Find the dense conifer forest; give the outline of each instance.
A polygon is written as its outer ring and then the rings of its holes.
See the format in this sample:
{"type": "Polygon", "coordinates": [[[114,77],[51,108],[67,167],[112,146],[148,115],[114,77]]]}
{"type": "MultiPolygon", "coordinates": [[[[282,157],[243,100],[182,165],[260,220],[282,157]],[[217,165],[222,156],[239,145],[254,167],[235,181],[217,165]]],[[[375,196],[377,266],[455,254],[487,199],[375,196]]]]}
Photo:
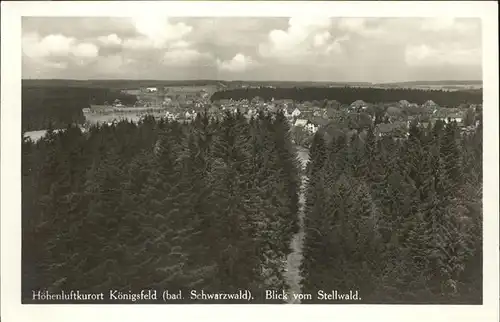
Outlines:
{"type": "Polygon", "coordinates": [[[284,303],[263,299],[264,290],[287,290],[283,274],[292,236],[299,231],[299,193],[302,174],[307,175],[303,256],[300,269],[302,291],[314,297],[301,303],[455,303],[480,304],[482,300],[482,123],[473,131],[462,133],[456,123],[437,122],[425,128],[413,123],[406,138],[376,137],[371,127],[366,135],[325,136],[321,130],[313,137],[307,169],[302,173],[290,136],[290,129],[284,114],[261,114],[249,121],[240,113],[215,120],[201,114],[191,123],[172,122],[148,117],[137,124],[123,121],[114,125],[94,126],[84,133],[77,126],[68,126],[64,132],[52,132],[36,143],[24,139],[22,164],[23,232],[23,300],[28,301],[35,289],[61,290],[76,289],[85,292],[102,292],[111,289],[126,291],[148,288],[178,290],[203,289],[208,292],[236,292],[241,289],[249,289],[254,297],[253,303],[284,303]],[[316,300],[317,290],[359,291],[360,301],[351,302],[316,300]]]}
{"type": "MultiPolygon", "coordinates": [[[[481,304],[482,298],[482,130],[480,125],[474,133],[461,135],[455,123],[446,124],[438,121],[434,127],[422,128],[412,125],[408,139],[376,138],[371,129],[363,142],[356,135],[349,141],[343,136],[327,141],[319,134],[314,137],[310,152],[311,161],[308,166],[309,181],[305,219],[304,259],[302,263],[302,292],[314,294],[319,290],[346,292],[359,290],[360,303],[455,303],[481,304]]],[[[314,298],[304,303],[325,303],[314,298]]]]}
{"type": "Polygon", "coordinates": [[[211,98],[214,101],[224,99],[232,99],[237,100],[246,99],[250,100],[258,96],[268,102],[272,99],[290,99],[300,102],[308,101],[336,100],[343,104],[350,104],[357,100],[362,100],[368,103],[395,102],[402,100],[406,100],[412,103],[422,104],[429,100],[433,101],[440,106],[447,107],[455,107],[463,103],[476,104],[482,104],[482,90],[454,91],[409,89],[396,89],[392,88],[388,89],[374,88],[350,87],[340,87],[330,88],[324,87],[282,88],[265,88],[232,89],[214,93],[211,98]]]}
{"type": "Polygon", "coordinates": [[[106,101],[110,103],[119,98],[125,104],[133,104],[137,101],[135,96],[124,94],[120,92],[102,88],[59,86],[52,87],[48,86],[22,86],[22,131],[44,130],[50,127],[57,128],[63,128],[70,124],[81,124],[85,122],[85,118],[82,112],[82,108],[88,108],[90,103],[97,104],[102,104],[106,101]]]}
{"type": "Polygon", "coordinates": [[[137,124],[123,121],[115,125],[94,126],[84,134],[77,126],[68,126],[65,132],[52,132],[36,143],[24,139],[22,150],[23,274],[23,300],[30,301],[32,290],[79,290],[83,292],[106,292],[111,289],[127,292],[151,288],[170,291],[195,289],[207,292],[236,292],[241,289],[250,290],[255,299],[251,303],[264,303],[262,297],[264,289],[281,291],[286,288],[282,274],[292,235],[298,230],[298,193],[300,181],[296,152],[288,136],[289,126],[282,113],[274,116],[261,114],[249,121],[242,114],[228,115],[222,120],[210,120],[206,115],[200,115],[191,123],[170,122],[149,117],[137,124]]]}

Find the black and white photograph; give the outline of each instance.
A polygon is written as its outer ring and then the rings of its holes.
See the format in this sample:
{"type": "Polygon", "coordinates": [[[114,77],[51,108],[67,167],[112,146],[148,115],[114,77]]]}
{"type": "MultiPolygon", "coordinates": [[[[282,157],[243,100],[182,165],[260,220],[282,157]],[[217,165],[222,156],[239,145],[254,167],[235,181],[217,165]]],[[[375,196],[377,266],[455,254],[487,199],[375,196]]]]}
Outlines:
{"type": "MultiPolygon", "coordinates": [[[[7,299],[20,305],[159,304],[165,310],[180,303],[185,312],[194,306],[280,304],[329,307],[329,316],[335,316],[335,307],[353,310],[364,305],[455,305],[477,309],[496,302],[496,312],[481,313],[485,321],[498,316],[498,231],[494,255],[485,243],[486,216],[498,228],[498,199],[485,209],[485,181],[492,180],[498,192],[498,168],[492,172],[485,165],[486,154],[498,164],[498,147],[482,142],[498,142],[498,87],[494,106],[486,100],[485,33],[488,27],[481,15],[401,16],[379,14],[340,15],[334,11],[289,12],[278,2],[267,15],[217,14],[214,10],[190,15],[186,10],[107,13],[111,3],[97,16],[90,14],[21,14],[18,18],[19,72],[17,105],[2,104],[2,205],[12,193],[19,193],[17,212],[2,213],[2,227],[6,217],[16,218],[19,262],[16,297],[7,299]],[[20,158],[17,169],[4,168],[6,124],[17,117],[18,127],[8,135],[20,158]],[[15,171],[16,186],[6,186],[4,175],[15,171]],[[485,265],[496,271],[496,277],[486,278],[485,265]],[[487,137],[485,128],[496,129],[495,138],[487,137]]],[[[2,258],[2,300],[12,296],[4,291],[6,256],[2,258]]],[[[498,42],[497,38],[495,70],[498,85],[498,42]]],[[[8,246],[2,229],[2,255],[8,246]]]]}

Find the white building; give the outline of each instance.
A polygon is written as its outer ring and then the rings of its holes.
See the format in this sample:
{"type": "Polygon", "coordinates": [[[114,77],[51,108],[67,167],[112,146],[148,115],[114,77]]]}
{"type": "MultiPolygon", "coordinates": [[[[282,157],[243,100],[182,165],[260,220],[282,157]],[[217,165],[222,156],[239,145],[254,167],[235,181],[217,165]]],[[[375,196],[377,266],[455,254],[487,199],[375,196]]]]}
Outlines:
{"type": "Polygon", "coordinates": [[[304,119],[297,119],[295,122],[294,126],[305,127],[308,123],[308,121],[304,119]]]}
{"type": "Polygon", "coordinates": [[[291,112],[292,117],[298,117],[301,113],[301,111],[297,108],[295,108],[292,113],[291,112]]]}
{"type": "Polygon", "coordinates": [[[157,92],[157,88],[155,87],[150,87],[146,88],[147,92],[157,92]]]}
{"type": "Polygon", "coordinates": [[[449,122],[453,122],[462,123],[463,120],[462,117],[452,116],[448,116],[450,117],[444,117],[434,118],[434,120],[439,120],[445,122],[447,125],[449,122]]]}

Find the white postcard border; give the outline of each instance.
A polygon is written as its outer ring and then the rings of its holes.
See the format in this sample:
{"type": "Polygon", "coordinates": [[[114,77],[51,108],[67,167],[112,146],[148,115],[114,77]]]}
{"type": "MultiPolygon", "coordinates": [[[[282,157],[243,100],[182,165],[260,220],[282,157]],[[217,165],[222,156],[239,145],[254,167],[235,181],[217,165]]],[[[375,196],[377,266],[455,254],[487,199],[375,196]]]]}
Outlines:
{"type": "Polygon", "coordinates": [[[498,321],[499,289],[499,264],[498,147],[498,109],[498,3],[490,1],[459,2],[455,1],[431,2],[382,1],[364,2],[236,2],[173,2],[152,1],[148,2],[123,1],[109,2],[3,2],[1,11],[2,39],[1,66],[1,227],[1,318],[5,321],[86,321],[137,321],[156,319],[176,321],[195,320],[209,320],[254,321],[271,320],[304,321],[309,320],[370,321],[498,321]],[[266,305],[21,305],[21,100],[21,16],[107,16],[157,15],[162,13],[166,16],[251,16],[286,17],[298,15],[309,15],[339,17],[423,17],[428,16],[481,17],[483,22],[484,164],[484,244],[483,279],[484,293],[482,306],[396,305],[266,305]]]}

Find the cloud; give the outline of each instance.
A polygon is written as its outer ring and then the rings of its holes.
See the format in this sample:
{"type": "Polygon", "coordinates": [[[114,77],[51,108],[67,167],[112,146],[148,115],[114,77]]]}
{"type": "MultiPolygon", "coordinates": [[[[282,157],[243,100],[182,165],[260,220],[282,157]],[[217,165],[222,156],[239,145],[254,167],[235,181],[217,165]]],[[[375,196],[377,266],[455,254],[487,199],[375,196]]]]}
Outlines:
{"type": "Polygon", "coordinates": [[[45,67],[53,68],[58,69],[66,69],[68,66],[68,62],[56,62],[46,61],[44,64],[45,67]]]}
{"type": "Polygon", "coordinates": [[[346,41],[350,40],[350,36],[346,35],[342,36],[333,40],[325,49],[325,50],[327,54],[334,53],[341,53],[342,51],[342,43],[346,41]]]}
{"type": "Polygon", "coordinates": [[[361,33],[365,31],[366,29],[365,23],[365,19],[363,18],[342,18],[338,20],[338,25],[339,29],[352,32],[361,33]]]}
{"type": "Polygon", "coordinates": [[[269,32],[267,41],[259,45],[259,53],[262,57],[271,58],[277,58],[288,63],[295,62],[320,55],[328,55],[334,53],[340,53],[342,50],[342,42],[349,39],[343,36],[341,37],[333,37],[329,30],[333,27],[333,20],[329,18],[314,17],[306,18],[298,18],[294,17],[289,19],[288,27],[286,30],[276,29],[269,32]]]}
{"type": "Polygon", "coordinates": [[[130,19],[139,35],[135,37],[129,37],[123,41],[123,47],[127,49],[137,50],[163,49],[168,47],[173,43],[178,45],[183,43],[183,38],[192,32],[193,28],[182,22],[172,23],[166,18],[158,17],[139,17],[130,19]]]}
{"type": "Polygon", "coordinates": [[[390,81],[418,79],[447,79],[476,78],[481,75],[481,20],[476,18],[340,18],[306,17],[278,18],[257,17],[249,18],[211,17],[196,18],[144,16],[116,18],[94,17],[81,18],[53,17],[23,17],[22,25],[23,77],[44,77],[89,78],[95,77],[138,78],[215,78],[293,80],[377,81],[390,81]]]}
{"type": "Polygon", "coordinates": [[[68,68],[70,61],[74,62],[80,65],[84,65],[90,62],[94,59],[98,57],[99,49],[95,44],[88,42],[78,42],[74,37],[67,37],[61,34],[54,34],[48,35],[42,38],[36,33],[30,33],[22,37],[22,51],[24,56],[32,60],[32,63],[37,64],[46,68],[63,69],[68,68]]]}
{"type": "Polygon", "coordinates": [[[122,39],[138,36],[138,34],[132,23],[130,18],[122,17],[59,17],[50,16],[48,17],[22,16],[22,29],[23,33],[36,33],[43,37],[47,35],[62,33],[68,37],[73,37],[77,39],[90,39],[111,34],[115,34],[122,39]]]}
{"type": "Polygon", "coordinates": [[[148,50],[154,48],[154,42],[147,38],[142,37],[138,37],[136,38],[129,38],[124,40],[122,44],[123,48],[134,50],[148,50]]]}
{"type": "Polygon", "coordinates": [[[74,45],[75,39],[66,37],[60,34],[54,35],[49,35],[41,39],[37,34],[28,34],[23,37],[22,42],[22,49],[24,54],[29,57],[36,58],[51,56],[61,56],[68,55],[71,51],[72,46],[74,45]]]}
{"type": "Polygon", "coordinates": [[[132,41],[132,47],[143,47],[147,46],[155,48],[164,48],[169,42],[179,40],[189,34],[193,29],[193,27],[189,26],[182,22],[174,23],[170,23],[167,18],[159,17],[143,16],[132,18],[132,22],[137,32],[142,36],[132,41]]]}
{"type": "Polygon", "coordinates": [[[443,17],[437,18],[428,18],[422,19],[421,26],[421,30],[426,31],[442,32],[447,31],[452,31],[460,33],[470,33],[470,32],[480,28],[480,20],[478,19],[465,18],[443,17]]]}
{"type": "Polygon", "coordinates": [[[314,37],[314,46],[316,47],[320,47],[326,44],[327,42],[331,37],[331,36],[330,32],[326,31],[323,32],[318,34],[317,33],[314,37]]]}
{"type": "Polygon", "coordinates": [[[198,50],[190,48],[182,48],[178,49],[168,50],[163,56],[162,63],[166,65],[185,66],[193,64],[199,64],[205,61],[212,60],[213,56],[209,53],[199,52],[198,50]]]}
{"type": "MultiPolygon", "coordinates": [[[[342,31],[347,33],[356,34],[363,37],[380,37],[386,35],[386,31],[388,31],[384,23],[380,23],[381,20],[372,18],[353,18],[341,18],[337,20],[337,28],[342,31]]],[[[385,20],[386,23],[390,20],[385,20]]]]}
{"type": "Polygon", "coordinates": [[[132,64],[136,62],[134,59],[121,55],[108,55],[110,56],[103,57],[98,60],[96,66],[95,66],[99,74],[104,75],[114,75],[112,76],[118,75],[128,70],[128,67],[132,64]]]}
{"type": "Polygon", "coordinates": [[[415,46],[407,46],[405,53],[405,60],[408,65],[413,66],[428,66],[448,64],[451,65],[481,65],[481,49],[467,49],[456,47],[441,46],[440,48],[436,48],[423,44],[415,46]]]}
{"type": "Polygon", "coordinates": [[[354,37],[357,36],[363,37],[365,41],[375,40],[393,44],[397,42],[408,43],[426,41],[442,42],[451,39],[460,40],[467,43],[471,38],[477,37],[480,32],[480,19],[474,18],[464,18],[440,17],[438,18],[344,18],[336,19],[336,28],[354,37]]]}
{"type": "Polygon", "coordinates": [[[183,40],[180,40],[173,43],[168,47],[170,48],[177,49],[181,49],[190,47],[191,45],[192,44],[188,42],[183,40]]]}
{"type": "Polygon", "coordinates": [[[72,49],[72,52],[75,56],[83,58],[92,58],[97,57],[99,48],[95,45],[90,43],[81,43],[77,45],[72,49]]]}
{"type": "Polygon", "coordinates": [[[101,36],[97,38],[100,43],[107,46],[117,46],[122,44],[122,39],[120,38],[115,34],[110,34],[107,36],[101,36]]]}
{"type": "Polygon", "coordinates": [[[219,59],[217,59],[217,65],[219,69],[220,70],[232,72],[242,72],[257,65],[257,62],[253,61],[251,58],[240,53],[238,53],[230,60],[226,61],[222,61],[219,59]]]}
{"type": "Polygon", "coordinates": [[[289,26],[286,31],[280,30],[274,30],[270,32],[269,37],[271,44],[275,50],[281,50],[292,49],[300,45],[303,45],[306,40],[315,33],[329,27],[331,22],[329,18],[317,19],[290,18],[289,22],[289,26]]]}

